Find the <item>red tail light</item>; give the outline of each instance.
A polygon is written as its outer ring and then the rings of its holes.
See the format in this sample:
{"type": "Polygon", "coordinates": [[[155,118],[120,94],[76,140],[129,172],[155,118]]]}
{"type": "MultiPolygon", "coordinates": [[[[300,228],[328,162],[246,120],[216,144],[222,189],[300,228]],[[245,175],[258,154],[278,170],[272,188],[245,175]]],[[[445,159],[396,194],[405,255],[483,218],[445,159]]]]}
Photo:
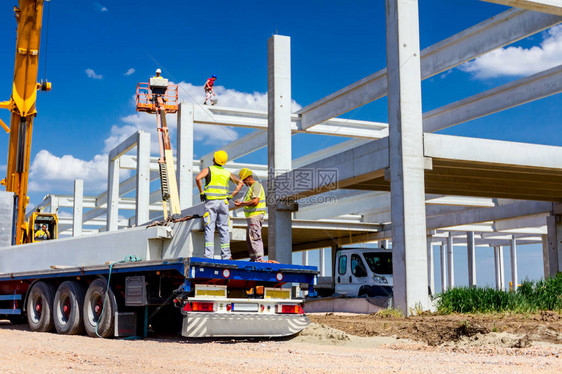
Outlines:
{"type": "Polygon", "coordinates": [[[213,312],[214,310],[214,303],[204,302],[193,302],[189,303],[186,303],[186,304],[183,309],[183,311],[204,312],[213,312]]]}
{"type": "Polygon", "coordinates": [[[305,314],[301,305],[277,305],[277,313],[286,314],[305,314]]]}

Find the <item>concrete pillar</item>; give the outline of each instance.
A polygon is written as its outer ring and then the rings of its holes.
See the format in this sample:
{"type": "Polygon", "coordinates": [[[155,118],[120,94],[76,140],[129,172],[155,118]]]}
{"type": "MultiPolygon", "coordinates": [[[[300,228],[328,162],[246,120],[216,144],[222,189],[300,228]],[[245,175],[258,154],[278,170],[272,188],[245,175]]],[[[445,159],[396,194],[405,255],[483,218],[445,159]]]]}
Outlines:
{"type": "Polygon", "coordinates": [[[330,263],[332,272],[332,276],[335,280],[336,272],[337,274],[336,265],[337,267],[336,260],[336,254],[339,249],[340,248],[336,245],[332,245],[331,250],[331,261],[330,263]]]}
{"type": "Polygon", "coordinates": [[[427,250],[428,272],[428,278],[430,294],[435,294],[434,265],[433,247],[432,243],[433,235],[427,235],[427,250]]]}
{"type": "Polygon", "coordinates": [[[548,276],[555,276],[560,271],[562,271],[562,216],[557,215],[547,217],[547,256],[543,259],[547,260],[548,268],[548,276]]]}
{"type": "Polygon", "coordinates": [[[57,196],[53,195],[49,195],[50,203],[50,213],[57,213],[57,211],[59,207],[59,201],[57,196]]]}
{"type": "Polygon", "coordinates": [[[424,309],[429,309],[427,262],[426,225],[423,143],[423,132],[421,98],[420,53],[419,45],[418,2],[410,0],[386,0],[386,11],[388,103],[389,137],[389,150],[391,181],[391,209],[393,257],[394,305],[409,315],[411,308],[420,306],[424,309]]]}
{"type": "Polygon", "coordinates": [[[308,266],[309,262],[309,252],[307,251],[303,251],[302,254],[302,265],[307,266],[308,266]]]}
{"type": "Polygon", "coordinates": [[[468,281],[469,287],[476,287],[476,271],[475,248],[475,243],[474,232],[467,232],[467,246],[468,268],[468,281]]]}
{"type": "Polygon", "coordinates": [[[442,243],[440,246],[440,252],[441,272],[441,289],[444,293],[447,289],[447,280],[446,261],[446,257],[447,259],[446,252],[446,246],[442,243]]]}
{"type": "Polygon", "coordinates": [[[496,278],[496,290],[505,290],[504,271],[503,253],[503,249],[500,245],[494,248],[495,272],[496,278]]]}
{"type": "Polygon", "coordinates": [[[447,239],[447,258],[448,280],[448,289],[450,289],[454,287],[454,240],[452,234],[453,233],[449,233],[449,237],[447,239]]]}
{"type": "Polygon", "coordinates": [[[517,250],[516,241],[515,237],[511,240],[510,247],[511,271],[511,276],[512,288],[515,292],[516,291],[518,286],[518,282],[517,261],[517,250]]]}
{"type": "Polygon", "coordinates": [[[107,231],[114,231],[118,230],[118,215],[119,211],[118,207],[119,199],[119,169],[120,171],[119,162],[119,157],[114,160],[108,159],[109,164],[108,168],[107,209],[107,221],[106,225],[107,231]]]}
{"type": "Polygon", "coordinates": [[[79,179],[74,181],[73,213],[73,217],[72,236],[76,237],[82,235],[83,203],[83,180],[79,179]]]}
{"type": "Polygon", "coordinates": [[[544,234],[542,236],[541,234],[542,243],[542,247],[543,267],[543,275],[545,279],[550,275],[549,268],[549,257],[548,248],[549,250],[548,241],[548,235],[544,234]]]}
{"type": "MultiPolygon", "coordinates": [[[[268,192],[269,196],[276,196],[276,187],[273,182],[276,175],[280,175],[291,170],[292,165],[291,140],[291,67],[290,38],[286,36],[274,35],[268,40],[268,177],[270,182],[268,192]]],[[[290,264],[292,260],[292,208],[283,201],[270,201],[268,205],[268,254],[270,258],[282,263],[290,264]]]]}
{"type": "Polygon", "coordinates": [[[326,276],[325,257],[325,249],[323,248],[321,249],[319,249],[319,268],[318,268],[320,277],[321,276],[326,276]]]}
{"type": "Polygon", "coordinates": [[[138,131],[137,148],[136,195],[136,208],[135,225],[139,226],[149,221],[150,189],[150,143],[151,141],[149,132],[138,131]]]}
{"type": "Polygon", "coordinates": [[[193,136],[194,128],[193,123],[194,117],[193,104],[189,103],[180,103],[177,115],[177,174],[181,210],[191,207],[193,204],[193,152],[194,154],[193,136]]]}

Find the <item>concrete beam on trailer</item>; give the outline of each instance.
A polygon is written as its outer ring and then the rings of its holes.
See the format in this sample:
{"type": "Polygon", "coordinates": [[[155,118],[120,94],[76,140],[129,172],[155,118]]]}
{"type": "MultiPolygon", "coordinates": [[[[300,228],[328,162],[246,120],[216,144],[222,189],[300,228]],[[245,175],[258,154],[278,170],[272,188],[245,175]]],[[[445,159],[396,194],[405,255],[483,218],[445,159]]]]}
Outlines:
{"type": "MultiPolygon", "coordinates": [[[[283,171],[291,170],[292,165],[291,138],[291,65],[290,37],[274,35],[268,41],[268,168],[269,180],[274,181],[275,175],[283,171]]],[[[292,264],[292,244],[291,211],[283,207],[283,201],[274,198],[274,204],[268,204],[269,229],[268,234],[268,256],[272,259],[282,263],[292,264]]],[[[276,183],[270,183],[269,190],[275,196],[276,183]]]]}
{"type": "Polygon", "coordinates": [[[483,1],[519,8],[540,12],[558,15],[558,16],[562,16],[562,5],[559,0],[480,0],[483,1]]]}
{"type": "MultiPolygon", "coordinates": [[[[516,9],[511,9],[476,25],[423,50],[421,62],[421,73],[422,79],[426,79],[500,47],[507,45],[560,23],[562,18],[555,15],[544,14],[516,9]]],[[[383,69],[344,88],[318,101],[303,108],[297,112],[302,116],[302,125],[304,129],[331,118],[336,117],[349,111],[386,95],[387,90],[386,79],[387,70],[383,69]]]]}
{"type": "Polygon", "coordinates": [[[386,9],[387,64],[390,68],[387,75],[388,88],[389,147],[391,189],[391,206],[393,250],[393,299],[396,306],[409,315],[415,306],[421,306],[424,310],[429,309],[427,255],[425,216],[424,166],[420,63],[418,2],[407,0],[386,0],[386,9]]]}
{"type": "MultiPolygon", "coordinates": [[[[83,180],[79,179],[74,181],[74,188],[73,209],[72,232],[72,236],[78,236],[82,235],[82,226],[83,204],[83,180]]],[[[60,219],[59,222],[60,225],[60,219]]]]}

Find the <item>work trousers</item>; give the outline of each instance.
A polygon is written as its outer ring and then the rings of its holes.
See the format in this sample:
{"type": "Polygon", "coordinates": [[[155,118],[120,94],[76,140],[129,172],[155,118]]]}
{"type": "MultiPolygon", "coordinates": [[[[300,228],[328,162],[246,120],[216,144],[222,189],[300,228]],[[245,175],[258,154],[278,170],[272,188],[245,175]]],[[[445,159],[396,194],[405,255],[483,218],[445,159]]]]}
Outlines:
{"type": "Polygon", "coordinates": [[[218,230],[221,244],[221,259],[231,259],[229,227],[229,209],[227,201],[224,199],[216,200],[209,200],[205,202],[205,209],[206,211],[204,215],[205,231],[205,258],[214,258],[214,241],[215,225],[218,230]]]}
{"type": "Polygon", "coordinates": [[[264,261],[264,250],[262,236],[262,227],[264,219],[264,214],[253,216],[247,218],[247,233],[246,238],[247,246],[251,261],[264,261]]]}

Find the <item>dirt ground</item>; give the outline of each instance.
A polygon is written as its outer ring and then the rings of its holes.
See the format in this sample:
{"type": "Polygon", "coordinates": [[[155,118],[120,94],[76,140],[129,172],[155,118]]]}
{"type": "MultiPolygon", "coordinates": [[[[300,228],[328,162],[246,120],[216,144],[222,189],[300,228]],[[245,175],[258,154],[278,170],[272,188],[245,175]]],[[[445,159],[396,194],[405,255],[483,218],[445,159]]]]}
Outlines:
{"type": "Polygon", "coordinates": [[[374,372],[393,373],[397,372],[420,373],[480,373],[484,372],[503,373],[562,373],[561,317],[556,314],[535,315],[527,318],[508,316],[489,318],[474,316],[434,316],[403,318],[383,318],[371,315],[322,315],[308,315],[314,323],[294,338],[273,340],[215,339],[193,340],[171,335],[152,335],[143,340],[112,339],[105,340],[83,336],[67,336],[50,333],[33,333],[24,325],[12,325],[6,321],[0,321],[0,373],[179,373],[369,373],[374,372]]]}

